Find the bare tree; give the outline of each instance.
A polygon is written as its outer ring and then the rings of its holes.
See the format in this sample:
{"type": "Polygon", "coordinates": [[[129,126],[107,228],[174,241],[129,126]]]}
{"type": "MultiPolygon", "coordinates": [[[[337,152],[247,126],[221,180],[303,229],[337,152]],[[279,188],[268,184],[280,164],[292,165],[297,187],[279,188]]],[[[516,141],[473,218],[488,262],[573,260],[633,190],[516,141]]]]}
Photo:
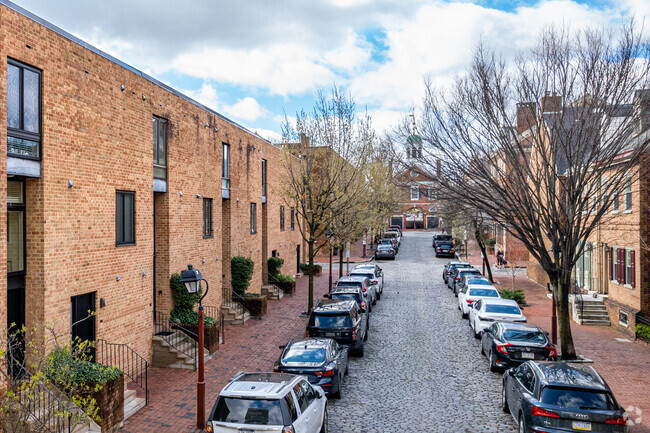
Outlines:
{"type": "Polygon", "coordinates": [[[312,113],[301,112],[297,114],[295,126],[286,119],[283,125],[283,136],[286,142],[300,140],[299,144],[289,143],[285,145],[287,152],[284,159],[286,177],[283,182],[285,201],[296,209],[298,228],[307,245],[309,284],[308,309],[313,309],[314,258],[322,247],[327,244],[326,234],[332,227],[334,219],[362,203],[366,189],[363,167],[371,154],[375,136],[369,114],[357,118],[356,105],[352,97],[342,92],[335,86],[328,98],[323,93],[319,93],[312,113]]]}
{"type": "Polygon", "coordinates": [[[427,82],[420,127],[428,159],[442,158],[442,174],[437,180],[451,200],[479,209],[521,241],[546,273],[555,291],[563,360],[576,358],[570,324],[569,298],[573,268],[588,238],[626,182],[639,176],[636,168],[650,143],[647,127],[648,85],[650,51],[648,42],[635,27],[634,22],[619,29],[571,31],[566,28],[547,28],[542,31],[535,48],[518,54],[513,61],[506,61],[483,44],[478,46],[471,65],[446,94],[427,82]]]}

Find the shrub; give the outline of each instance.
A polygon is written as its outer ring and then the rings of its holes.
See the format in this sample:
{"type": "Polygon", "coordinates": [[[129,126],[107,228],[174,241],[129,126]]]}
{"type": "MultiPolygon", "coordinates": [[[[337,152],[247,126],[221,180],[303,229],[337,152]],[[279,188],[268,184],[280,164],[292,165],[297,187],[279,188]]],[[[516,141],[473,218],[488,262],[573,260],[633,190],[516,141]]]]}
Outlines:
{"type": "Polygon", "coordinates": [[[638,323],[635,328],[636,334],[638,337],[650,342],[650,326],[644,324],[638,323]]]}
{"type": "Polygon", "coordinates": [[[496,238],[490,238],[485,241],[485,245],[487,248],[494,249],[494,248],[496,244],[496,238]]]}
{"type": "Polygon", "coordinates": [[[270,257],[267,262],[268,264],[268,274],[276,278],[280,275],[280,270],[284,263],[284,259],[277,257],[270,257]]]}
{"type": "MultiPolygon", "coordinates": [[[[308,263],[304,263],[299,266],[304,275],[310,275],[311,272],[310,272],[308,263]]],[[[313,274],[315,275],[319,273],[322,269],[322,265],[314,264],[313,268],[313,274]]]]}
{"type": "Polygon", "coordinates": [[[256,293],[245,293],[241,295],[243,296],[241,297],[246,298],[259,298],[263,295],[256,293]]]}
{"type": "Polygon", "coordinates": [[[240,295],[244,294],[248,288],[253,274],[254,267],[254,263],[252,259],[240,256],[236,256],[231,259],[231,272],[232,288],[234,292],[240,295]]]}
{"type": "Polygon", "coordinates": [[[506,289],[502,289],[500,292],[502,298],[505,299],[510,299],[514,300],[520,305],[524,305],[525,303],[525,296],[523,292],[523,290],[517,289],[512,290],[506,289]]]}
{"type": "Polygon", "coordinates": [[[69,387],[69,384],[94,383],[105,383],[111,380],[115,380],[121,376],[122,372],[116,366],[108,366],[84,360],[84,356],[75,356],[69,348],[57,348],[49,354],[45,371],[46,376],[51,382],[64,385],[64,387],[69,387]]]}
{"type": "Polygon", "coordinates": [[[295,282],[296,280],[292,276],[284,274],[278,274],[276,277],[277,281],[280,282],[295,282]]]}
{"type": "MultiPolygon", "coordinates": [[[[170,313],[170,318],[171,320],[180,324],[185,324],[198,325],[198,311],[185,311],[179,312],[174,308],[170,313]]],[[[216,319],[208,315],[204,315],[204,325],[212,325],[216,323],[216,319]]]]}
{"type": "MultiPolygon", "coordinates": [[[[181,324],[189,324],[198,325],[198,312],[194,311],[194,305],[199,302],[202,293],[201,289],[198,294],[190,294],[187,290],[185,286],[181,281],[181,274],[173,274],[170,280],[170,285],[174,306],[170,313],[171,320],[176,321],[181,324]]],[[[209,325],[215,324],[216,320],[209,316],[204,316],[204,324],[209,325]]]]}

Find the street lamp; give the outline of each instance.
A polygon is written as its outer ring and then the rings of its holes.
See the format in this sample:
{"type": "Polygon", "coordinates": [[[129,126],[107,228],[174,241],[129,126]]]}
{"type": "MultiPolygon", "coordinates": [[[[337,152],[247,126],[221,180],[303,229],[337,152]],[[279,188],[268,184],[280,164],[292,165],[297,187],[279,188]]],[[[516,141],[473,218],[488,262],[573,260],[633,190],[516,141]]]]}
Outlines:
{"type": "MultiPolygon", "coordinates": [[[[330,241],[329,244],[329,280],[328,293],[331,293],[332,283],[332,246],[330,241]]],[[[326,237],[329,242],[330,240],[333,235],[333,232],[330,228],[326,233],[326,237]]]]}
{"type": "Polygon", "coordinates": [[[186,288],[190,294],[199,294],[201,289],[201,281],[205,282],[206,288],[205,293],[199,298],[198,321],[198,346],[197,350],[198,364],[197,397],[197,428],[201,429],[205,428],[205,390],[203,345],[204,347],[204,318],[202,302],[203,298],[207,295],[209,288],[208,283],[203,277],[200,271],[196,269],[189,263],[188,269],[182,272],[181,277],[181,282],[184,283],[186,288]]]}

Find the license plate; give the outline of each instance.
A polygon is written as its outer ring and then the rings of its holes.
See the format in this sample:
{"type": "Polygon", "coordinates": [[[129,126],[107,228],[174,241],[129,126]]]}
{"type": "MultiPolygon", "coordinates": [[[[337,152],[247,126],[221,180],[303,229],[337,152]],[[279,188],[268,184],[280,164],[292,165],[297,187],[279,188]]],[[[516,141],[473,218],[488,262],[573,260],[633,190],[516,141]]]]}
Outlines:
{"type": "Polygon", "coordinates": [[[450,252],[446,249],[443,249],[442,252],[450,252]]]}
{"type": "Polygon", "coordinates": [[[238,433],[255,433],[255,431],[250,429],[238,429],[238,433]]]}
{"type": "Polygon", "coordinates": [[[592,430],[591,425],[591,423],[587,422],[577,421],[573,421],[572,424],[573,429],[577,430],[586,431],[590,431],[592,430]]]}
{"type": "Polygon", "coordinates": [[[534,353],[526,352],[522,352],[521,355],[523,359],[534,359],[534,353]]]}
{"type": "Polygon", "coordinates": [[[336,333],[325,333],[325,337],[335,337],[336,335],[336,333]]]}

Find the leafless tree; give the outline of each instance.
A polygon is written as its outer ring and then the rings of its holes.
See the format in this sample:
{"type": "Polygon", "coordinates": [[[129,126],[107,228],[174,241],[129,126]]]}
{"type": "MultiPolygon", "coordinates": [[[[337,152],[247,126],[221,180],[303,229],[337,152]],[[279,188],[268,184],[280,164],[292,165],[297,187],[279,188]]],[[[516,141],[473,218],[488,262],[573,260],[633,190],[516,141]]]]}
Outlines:
{"type": "Polygon", "coordinates": [[[418,122],[428,160],[442,159],[442,176],[436,179],[450,199],[469,207],[479,209],[521,241],[546,273],[555,291],[563,360],[577,357],[570,326],[569,297],[574,266],[586,242],[617,195],[638,176],[638,165],[646,163],[645,154],[650,142],[648,131],[648,85],[650,51],[648,42],[632,22],[618,29],[588,29],[575,32],[568,28],[548,27],[542,31],[535,48],[517,54],[512,61],[507,61],[484,44],[477,46],[471,65],[464,74],[456,78],[452,88],[445,93],[427,82],[421,117],[418,122]]]}

